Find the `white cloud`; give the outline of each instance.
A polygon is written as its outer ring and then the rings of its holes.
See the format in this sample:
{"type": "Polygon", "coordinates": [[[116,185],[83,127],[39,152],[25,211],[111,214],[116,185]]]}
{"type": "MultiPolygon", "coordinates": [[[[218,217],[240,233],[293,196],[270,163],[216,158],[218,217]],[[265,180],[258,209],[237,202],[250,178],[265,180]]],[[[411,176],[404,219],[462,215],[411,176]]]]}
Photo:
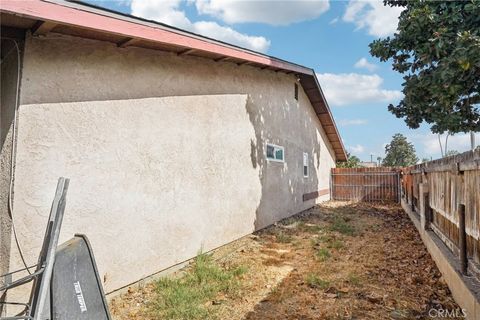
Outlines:
{"type": "Polygon", "coordinates": [[[367,124],[367,120],[363,119],[342,119],[338,121],[338,124],[341,126],[361,125],[363,125],[367,124]]]}
{"type": "Polygon", "coordinates": [[[227,42],[228,43],[236,44],[245,47],[258,51],[262,52],[266,52],[270,45],[270,41],[263,37],[253,36],[249,36],[238,32],[229,27],[224,27],[219,25],[215,22],[204,21],[194,22],[194,32],[227,42]]]}
{"type": "MultiPolygon", "coordinates": [[[[437,135],[432,133],[427,133],[425,134],[419,134],[411,136],[411,140],[417,143],[423,147],[424,152],[425,156],[431,156],[434,158],[441,157],[441,151],[437,135]]],[[[459,133],[448,137],[448,150],[455,150],[461,153],[470,150],[470,133],[459,133]]],[[[443,148],[445,148],[445,139],[446,135],[444,133],[441,138],[443,148]]],[[[476,133],[476,138],[477,146],[480,139],[480,133],[476,133]]]]}
{"type": "Polygon", "coordinates": [[[387,36],[392,34],[396,31],[398,23],[398,18],[403,8],[401,7],[395,7],[385,6],[381,0],[368,0],[370,1],[351,0],[348,4],[342,19],[346,22],[354,23],[358,29],[367,29],[368,34],[379,37],[387,36]]]}
{"type": "Polygon", "coordinates": [[[183,11],[179,10],[181,0],[164,0],[160,1],[154,0],[132,0],[131,5],[131,14],[137,16],[144,18],[157,21],[180,28],[186,29],[190,29],[191,23],[183,11]]]}
{"type": "Polygon", "coordinates": [[[190,0],[195,2],[197,10],[200,14],[206,14],[219,19],[229,24],[250,22],[257,23],[263,23],[273,25],[287,25],[293,23],[316,18],[325,12],[329,9],[329,0],[320,1],[304,0],[299,1],[285,0],[280,1],[276,0],[253,0],[247,1],[243,0],[190,0]]]}
{"type": "Polygon", "coordinates": [[[372,72],[377,69],[377,65],[373,64],[368,62],[366,58],[362,57],[361,59],[357,61],[354,65],[355,68],[362,68],[366,69],[371,72],[372,72]]]}
{"type": "Polygon", "coordinates": [[[264,37],[258,36],[253,36],[241,33],[229,27],[222,26],[215,22],[209,21],[205,21],[191,22],[185,14],[180,8],[181,0],[132,0],[131,5],[131,14],[145,18],[154,20],[199,34],[237,45],[260,52],[266,52],[270,45],[270,41],[264,37]]]}
{"type": "Polygon", "coordinates": [[[354,146],[348,146],[347,149],[353,154],[359,154],[364,152],[365,151],[365,147],[359,144],[358,144],[354,146]]]}
{"type": "Polygon", "coordinates": [[[369,102],[373,103],[378,102],[392,102],[401,98],[403,94],[397,90],[387,90],[382,88],[383,78],[376,74],[370,75],[365,75],[356,73],[338,74],[325,73],[323,74],[316,74],[324,91],[328,102],[332,105],[340,106],[344,105],[364,103],[369,102]]]}
{"type": "Polygon", "coordinates": [[[338,23],[339,19],[337,16],[336,18],[332,19],[329,23],[330,25],[334,25],[334,24],[338,23]]]}

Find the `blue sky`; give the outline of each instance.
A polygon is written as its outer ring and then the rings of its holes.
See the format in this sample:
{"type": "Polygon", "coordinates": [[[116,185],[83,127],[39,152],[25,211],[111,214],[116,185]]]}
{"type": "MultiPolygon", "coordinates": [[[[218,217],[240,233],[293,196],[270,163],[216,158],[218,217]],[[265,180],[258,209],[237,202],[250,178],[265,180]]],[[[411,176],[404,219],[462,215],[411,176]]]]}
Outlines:
{"type": "MultiPolygon", "coordinates": [[[[384,147],[395,133],[402,133],[414,144],[419,158],[440,158],[440,149],[437,136],[431,134],[427,125],[415,130],[409,129],[402,119],[398,119],[387,110],[388,104],[397,102],[402,97],[401,90],[402,77],[391,70],[390,64],[381,62],[370,56],[368,44],[375,39],[390,35],[395,31],[400,9],[385,7],[379,1],[311,1],[193,0],[125,0],[114,1],[100,0],[88,0],[96,5],[166,23],[174,26],[258,51],[310,67],[315,69],[333,113],[347,150],[364,160],[369,160],[372,153],[374,159],[384,156],[384,147]]],[[[448,139],[449,149],[464,151],[469,149],[469,135],[458,134],[448,139]]],[[[479,133],[476,141],[480,141],[479,133]]]]}

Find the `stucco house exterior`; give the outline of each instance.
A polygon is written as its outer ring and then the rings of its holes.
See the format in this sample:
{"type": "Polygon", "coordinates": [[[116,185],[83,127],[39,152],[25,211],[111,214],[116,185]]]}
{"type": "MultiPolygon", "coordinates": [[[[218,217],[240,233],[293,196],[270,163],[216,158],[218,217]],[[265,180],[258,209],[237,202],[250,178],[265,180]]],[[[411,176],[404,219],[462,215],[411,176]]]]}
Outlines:
{"type": "Polygon", "coordinates": [[[14,221],[19,242],[28,264],[34,264],[37,258],[58,176],[71,178],[60,243],[79,233],[87,234],[93,247],[105,290],[109,293],[192,258],[201,250],[209,251],[310,207],[329,198],[329,174],[336,161],[346,160],[346,154],[332,115],[313,70],[299,65],[156,23],[74,2],[37,0],[27,1],[3,0],[1,4],[1,84],[0,273],[22,267],[14,239],[8,205],[11,194],[14,221]]]}

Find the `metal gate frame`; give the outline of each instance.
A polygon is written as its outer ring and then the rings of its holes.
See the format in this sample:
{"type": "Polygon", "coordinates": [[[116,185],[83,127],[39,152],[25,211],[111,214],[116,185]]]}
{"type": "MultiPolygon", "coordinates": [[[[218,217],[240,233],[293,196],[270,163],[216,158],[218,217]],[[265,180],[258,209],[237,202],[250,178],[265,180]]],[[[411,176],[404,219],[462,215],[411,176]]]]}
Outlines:
{"type": "MultiPolygon", "coordinates": [[[[352,201],[394,201],[399,203],[401,199],[401,175],[400,171],[358,171],[354,168],[350,169],[346,172],[337,172],[334,167],[331,172],[330,182],[331,186],[331,200],[352,201]],[[364,183],[337,183],[335,177],[342,177],[353,178],[351,180],[360,180],[364,183]],[[338,188],[346,188],[352,191],[346,192],[347,196],[338,195],[338,188]],[[396,193],[396,198],[387,197],[392,189],[396,193]],[[388,183],[384,183],[386,179],[388,183]],[[364,177],[361,179],[357,178],[364,177]]],[[[368,168],[360,168],[364,170],[368,168]]]]}

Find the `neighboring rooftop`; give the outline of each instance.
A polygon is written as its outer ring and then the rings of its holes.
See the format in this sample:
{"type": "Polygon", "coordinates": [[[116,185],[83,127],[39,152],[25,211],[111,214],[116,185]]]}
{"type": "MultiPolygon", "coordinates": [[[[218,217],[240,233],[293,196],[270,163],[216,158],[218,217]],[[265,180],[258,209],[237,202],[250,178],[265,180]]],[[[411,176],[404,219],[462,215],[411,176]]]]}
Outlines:
{"type": "Polygon", "coordinates": [[[364,161],[359,163],[359,165],[362,167],[367,167],[371,168],[373,167],[377,167],[379,166],[377,162],[373,161],[373,162],[364,161]]]}
{"type": "Polygon", "coordinates": [[[297,75],[326,133],[338,160],[345,161],[347,156],[332,114],[313,69],[253,51],[192,33],[160,23],[124,14],[77,1],[49,0],[32,0],[28,1],[2,0],[0,14],[2,37],[20,37],[24,34],[20,31],[28,29],[35,35],[40,35],[52,32],[115,43],[119,47],[133,46],[158,50],[173,52],[179,55],[189,55],[212,59],[219,62],[226,61],[243,65],[247,65],[273,71],[297,75]]]}

